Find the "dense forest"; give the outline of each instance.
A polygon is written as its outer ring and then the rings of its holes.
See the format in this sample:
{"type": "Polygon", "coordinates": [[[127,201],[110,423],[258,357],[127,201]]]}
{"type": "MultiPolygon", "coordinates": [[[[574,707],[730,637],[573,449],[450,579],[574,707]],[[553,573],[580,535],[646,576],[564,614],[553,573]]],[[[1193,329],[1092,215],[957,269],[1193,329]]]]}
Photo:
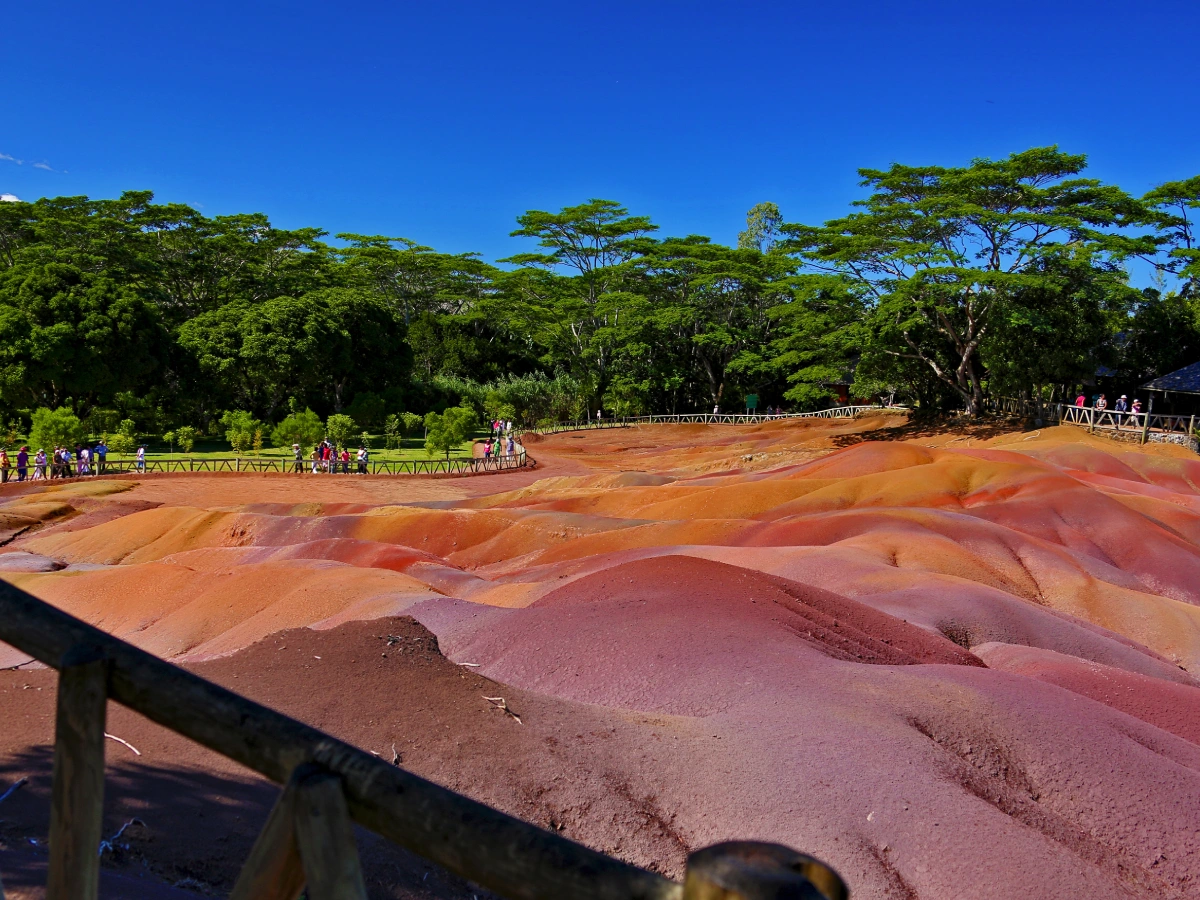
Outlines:
{"type": "Polygon", "coordinates": [[[699,236],[662,237],[651,219],[603,199],[553,212],[530,210],[516,218],[514,255],[493,265],[474,254],[447,254],[405,238],[275,228],[263,214],[208,217],[182,204],[156,204],[150,192],[129,192],[112,201],[76,197],[0,203],[0,417],[23,426],[37,409],[66,407],[91,423],[133,421],[144,435],[184,426],[211,433],[235,409],[270,424],[299,409],[348,414],[363,428],[379,429],[386,417],[464,403],[530,420],[566,418],[603,408],[606,415],[742,408],[747,394],[788,410],[826,407],[840,395],[913,404],[924,411],[981,410],[988,394],[1059,398],[1087,383],[1132,390],[1145,379],[1200,359],[1200,249],[1193,219],[1200,204],[1200,177],[1162,185],[1140,198],[1085,176],[1085,157],[1039,147],[997,161],[978,159],[961,168],[894,166],[861,172],[864,195],[846,216],[820,225],[789,224],[772,202],[753,207],[735,248],[699,236]],[[1132,264],[1152,273],[1153,287],[1136,289],[1127,274],[1132,264]]]}

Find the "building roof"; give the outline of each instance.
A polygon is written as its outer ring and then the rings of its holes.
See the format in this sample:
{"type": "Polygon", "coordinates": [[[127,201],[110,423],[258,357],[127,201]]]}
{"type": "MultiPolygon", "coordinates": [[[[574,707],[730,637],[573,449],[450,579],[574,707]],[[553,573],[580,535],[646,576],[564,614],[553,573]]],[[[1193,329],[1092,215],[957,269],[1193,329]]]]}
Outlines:
{"type": "Polygon", "coordinates": [[[1142,389],[1161,391],[1200,394],[1200,361],[1148,382],[1142,385],[1142,389]]]}

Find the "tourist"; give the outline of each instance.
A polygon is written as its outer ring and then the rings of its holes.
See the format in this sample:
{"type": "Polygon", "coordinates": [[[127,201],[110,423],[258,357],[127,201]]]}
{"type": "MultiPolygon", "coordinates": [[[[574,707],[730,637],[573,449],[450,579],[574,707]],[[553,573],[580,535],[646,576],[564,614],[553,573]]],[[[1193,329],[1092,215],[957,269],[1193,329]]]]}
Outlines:
{"type": "Polygon", "coordinates": [[[79,455],[79,469],[80,475],[85,475],[90,474],[90,468],[91,454],[86,445],[81,447],[79,455]]]}
{"type": "Polygon", "coordinates": [[[22,482],[26,480],[28,461],[28,446],[22,446],[17,453],[17,478],[18,482],[22,482]]]}
{"type": "Polygon", "coordinates": [[[0,449],[0,484],[7,483],[9,475],[10,461],[6,449],[0,449]]]}
{"type": "Polygon", "coordinates": [[[1114,410],[1119,413],[1127,411],[1127,395],[1121,395],[1116,402],[1114,406],[1114,410]]]}
{"type": "Polygon", "coordinates": [[[1134,399],[1130,407],[1130,421],[1136,423],[1138,418],[1141,414],[1141,403],[1140,399],[1134,399]]]}
{"type": "Polygon", "coordinates": [[[515,449],[515,441],[510,431],[507,443],[507,451],[506,455],[510,457],[514,455],[515,449]]]}
{"type": "Polygon", "coordinates": [[[1075,401],[1075,407],[1084,407],[1086,404],[1086,395],[1081,391],[1075,401]]]}
{"type": "Polygon", "coordinates": [[[108,449],[103,437],[95,447],[93,453],[97,474],[104,474],[106,466],[106,460],[108,449]]]}
{"type": "Polygon", "coordinates": [[[144,474],[146,469],[145,455],[146,451],[144,445],[138,447],[136,454],[136,469],[139,474],[144,474]]]}
{"type": "Polygon", "coordinates": [[[483,457],[485,460],[490,459],[492,455],[493,441],[492,437],[489,436],[484,446],[483,457]]]}
{"type": "Polygon", "coordinates": [[[46,464],[47,458],[44,449],[39,448],[35,457],[35,464],[33,480],[46,480],[46,464]]]}
{"type": "Polygon", "coordinates": [[[303,462],[302,449],[300,444],[294,443],[292,447],[294,462],[293,472],[297,474],[303,472],[303,462]]]}
{"type": "Polygon", "coordinates": [[[1104,394],[1100,394],[1095,402],[1095,409],[1103,411],[1107,408],[1107,402],[1106,398],[1104,394]]]}
{"type": "Polygon", "coordinates": [[[364,475],[368,473],[368,451],[365,445],[360,445],[357,455],[357,468],[358,474],[364,475]]]}
{"type": "Polygon", "coordinates": [[[350,454],[347,448],[343,448],[341,455],[342,469],[343,474],[350,474],[350,454]]]}
{"type": "Polygon", "coordinates": [[[321,464],[321,450],[320,445],[316,445],[310,455],[312,463],[312,474],[317,474],[321,464]]]}

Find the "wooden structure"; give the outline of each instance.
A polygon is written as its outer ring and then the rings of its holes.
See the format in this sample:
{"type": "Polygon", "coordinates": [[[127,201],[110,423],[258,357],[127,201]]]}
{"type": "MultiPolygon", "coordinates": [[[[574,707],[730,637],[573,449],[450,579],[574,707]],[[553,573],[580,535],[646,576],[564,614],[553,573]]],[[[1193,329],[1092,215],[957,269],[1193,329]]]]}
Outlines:
{"type": "Polygon", "coordinates": [[[1040,419],[1055,424],[1074,425],[1087,428],[1090,432],[1101,431],[1123,432],[1136,437],[1143,443],[1151,439],[1160,440],[1174,436],[1185,441],[1194,437],[1195,416],[1166,414],[1121,412],[1110,409],[1097,409],[1093,407],[1008,398],[993,398],[988,401],[989,410],[998,414],[1040,419]]]}
{"type": "Polygon", "coordinates": [[[814,418],[851,418],[868,411],[892,410],[907,413],[907,407],[855,406],[839,406],[812,412],[771,414],[762,413],[740,414],[720,414],[702,413],[624,417],[595,420],[582,420],[549,426],[526,428],[523,432],[542,434],[551,434],[570,431],[631,427],[638,425],[661,424],[697,424],[746,425],[761,424],[769,421],[814,418]]]}
{"type": "Polygon", "coordinates": [[[6,583],[0,582],[0,639],[59,671],[47,900],[96,900],[103,791],[105,708],[110,699],[285,786],[247,860],[231,896],[237,900],[295,900],[304,889],[309,900],[364,900],[366,895],[351,825],[353,821],[461,876],[506,897],[527,900],[763,900],[770,898],[845,900],[849,894],[836,872],[818,861],[778,845],[754,843],[721,844],[691,854],[684,885],[590,849],[442,787],[116,639],[6,583]]]}
{"type": "MultiPolygon", "coordinates": [[[[311,474],[312,460],[304,460],[298,465],[291,457],[198,457],[166,460],[146,459],[140,468],[135,459],[107,460],[102,463],[92,462],[90,473],[79,475],[74,462],[67,477],[90,477],[96,475],[138,476],[147,474],[191,472],[236,473],[284,473],[311,474]]],[[[522,449],[514,455],[495,458],[480,458],[458,457],[391,461],[373,460],[367,463],[368,474],[409,475],[440,475],[463,476],[486,474],[528,467],[533,463],[522,449]]],[[[357,461],[350,460],[350,473],[357,473],[357,461]]],[[[314,474],[343,474],[339,473],[319,472],[314,474]]]]}

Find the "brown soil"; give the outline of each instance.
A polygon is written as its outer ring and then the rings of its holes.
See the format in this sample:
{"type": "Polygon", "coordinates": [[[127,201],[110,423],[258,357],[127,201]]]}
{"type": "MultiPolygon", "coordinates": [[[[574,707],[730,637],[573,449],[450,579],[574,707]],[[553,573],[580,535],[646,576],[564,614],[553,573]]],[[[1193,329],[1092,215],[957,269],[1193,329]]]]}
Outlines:
{"type": "MultiPolygon", "coordinates": [[[[588,842],[664,872],[678,873],[685,852],[649,804],[628,790],[611,761],[634,751],[632,722],[620,714],[504,687],[444,659],[432,634],[408,617],[347,624],[331,631],[298,630],[281,633],[230,657],[188,667],[199,674],[390,760],[394,749],[405,768],[542,826],[577,837],[586,818],[588,842]],[[504,696],[520,723],[483,698],[504,696]],[[327,690],[332,676],[340,689],[327,690]]],[[[115,852],[105,855],[105,898],[140,898],[171,885],[205,894],[227,894],[277,792],[276,786],[113,703],[106,729],[141,750],[141,757],[110,740],[104,834],[111,835],[133,817],[146,824],[128,828],[115,852]]],[[[52,754],[54,672],[0,672],[0,697],[7,725],[0,734],[0,790],[24,777],[29,781],[0,807],[0,867],[9,899],[42,896],[52,754]]],[[[468,898],[484,892],[360,829],[359,848],[372,898],[468,898]]]]}

